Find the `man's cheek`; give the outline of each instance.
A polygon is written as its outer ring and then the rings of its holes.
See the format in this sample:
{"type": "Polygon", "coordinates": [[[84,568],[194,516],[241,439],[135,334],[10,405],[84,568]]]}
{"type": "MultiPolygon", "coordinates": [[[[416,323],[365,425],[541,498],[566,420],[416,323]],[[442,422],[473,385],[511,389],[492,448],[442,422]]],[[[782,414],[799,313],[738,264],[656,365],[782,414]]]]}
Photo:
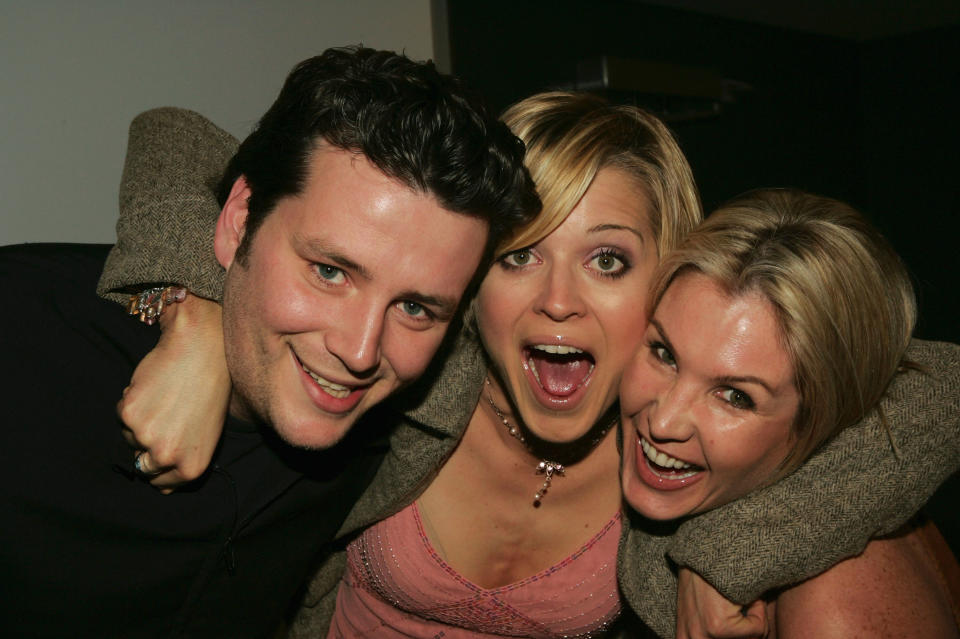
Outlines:
{"type": "Polygon", "coordinates": [[[328,315],[337,313],[335,301],[324,300],[317,296],[304,295],[295,289],[283,289],[279,287],[274,287],[263,301],[261,309],[263,321],[278,332],[287,333],[303,333],[322,330],[328,325],[328,315]]]}

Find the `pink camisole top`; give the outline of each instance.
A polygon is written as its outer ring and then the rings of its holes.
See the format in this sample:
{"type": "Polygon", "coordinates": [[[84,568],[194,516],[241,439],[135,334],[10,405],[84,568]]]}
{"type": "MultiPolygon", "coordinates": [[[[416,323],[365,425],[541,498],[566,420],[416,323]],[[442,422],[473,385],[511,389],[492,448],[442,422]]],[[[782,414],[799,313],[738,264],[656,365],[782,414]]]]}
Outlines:
{"type": "Polygon", "coordinates": [[[524,580],[502,587],[487,589],[471,583],[441,558],[428,539],[415,502],[393,516],[370,527],[347,547],[348,566],[340,585],[328,639],[364,637],[390,638],[434,638],[453,639],[487,637],[586,638],[602,634],[619,615],[621,607],[616,578],[616,560],[621,524],[619,512],[592,538],[565,560],[524,580]]]}

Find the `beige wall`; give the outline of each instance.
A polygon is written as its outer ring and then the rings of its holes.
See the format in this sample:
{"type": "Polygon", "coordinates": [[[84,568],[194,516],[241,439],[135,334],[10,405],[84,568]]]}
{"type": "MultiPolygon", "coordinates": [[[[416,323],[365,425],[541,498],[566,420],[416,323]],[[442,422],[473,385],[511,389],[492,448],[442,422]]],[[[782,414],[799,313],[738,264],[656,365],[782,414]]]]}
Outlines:
{"type": "Polygon", "coordinates": [[[139,112],[155,106],[172,105],[196,109],[237,136],[243,136],[273,100],[287,72],[298,61],[332,46],[360,43],[377,48],[403,50],[414,59],[433,58],[429,0],[84,0],[0,0],[0,244],[34,241],[113,242],[117,195],[129,121],[139,112]]]}

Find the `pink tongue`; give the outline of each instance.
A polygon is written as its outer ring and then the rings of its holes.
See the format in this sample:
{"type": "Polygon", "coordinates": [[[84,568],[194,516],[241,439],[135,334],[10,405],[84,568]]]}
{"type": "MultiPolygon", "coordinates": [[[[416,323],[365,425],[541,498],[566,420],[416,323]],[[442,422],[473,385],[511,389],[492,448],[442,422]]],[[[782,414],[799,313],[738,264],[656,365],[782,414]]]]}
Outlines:
{"type": "Polygon", "coordinates": [[[542,388],[549,393],[558,396],[567,396],[575,392],[589,374],[591,363],[587,358],[556,357],[532,355],[542,388]]]}

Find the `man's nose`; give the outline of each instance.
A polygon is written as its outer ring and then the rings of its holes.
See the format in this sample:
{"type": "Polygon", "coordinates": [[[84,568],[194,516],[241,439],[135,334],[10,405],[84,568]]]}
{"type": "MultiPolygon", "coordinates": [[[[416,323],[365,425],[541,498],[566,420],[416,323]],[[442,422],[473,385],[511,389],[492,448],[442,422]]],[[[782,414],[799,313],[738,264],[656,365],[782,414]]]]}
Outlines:
{"type": "Polygon", "coordinates": [[[328,330],[326,336],[326,349],[341,361],[351,374],[358,378],[367,377],[375,373],[379,366],[381,346],[383,336],[385,311],[375,304],[362,301],[349,307],[350,312],[341,318],[337,326],[328,330]]]}
{"type": "Polygon", "coordinates": [[[534,300],[534,311],[547,316],[554,321],[560,322],[576,317],[582,317],[586,312],[586,305],[580,292],[576,275],[571,269],[563,267],[554,267],[549,270],[540,290],[534,300]]]}

